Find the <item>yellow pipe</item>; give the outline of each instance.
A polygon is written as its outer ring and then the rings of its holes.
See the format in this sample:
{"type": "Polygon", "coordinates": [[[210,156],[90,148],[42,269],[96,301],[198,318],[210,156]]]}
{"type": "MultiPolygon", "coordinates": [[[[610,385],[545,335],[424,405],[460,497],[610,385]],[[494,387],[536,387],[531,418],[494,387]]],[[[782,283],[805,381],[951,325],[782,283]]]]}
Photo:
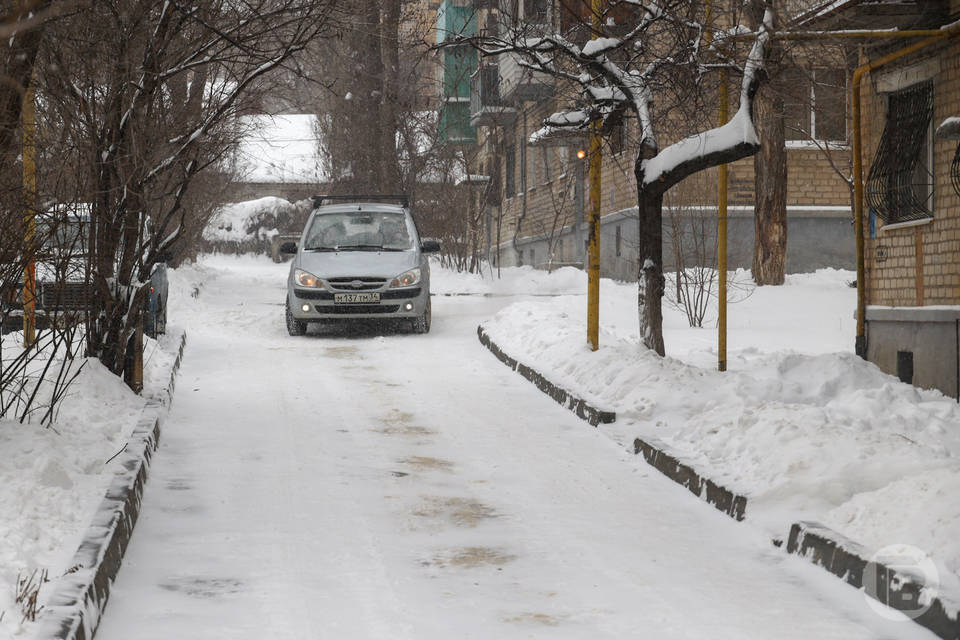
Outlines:
{"type": "MultiPolygon", "coordinates": [[[[727,226],[728,184],[728,164],[721,164],[718,168],[718,276],[719,280],[718,289],[718,371],[726,371],[727,364],[727,226]]],[[[724,68],[721,73],[720,83],[719,126],[726,124],[728,116],[728,71],[724,68]]]]}
{"type": "MultiPolygon", "coordinates": [[[[594,352],[599,348],[599,292],[600,270],[600,199],[602,164],[602,142],[599,122],[591,123],[589,146],[589,202],[590,206],[588,218],[588,250],[587,331],[587,340],[594,352]]],[[[598,38],[602,28],[601,19],[602,0],[592,0],[592,39],[598,38]]]]}
{"type": "Polygon", "coordinates": [[[853,127],[854,216],[855,222],[857,265],[857,320],[855,344],[855,352],[866,360],[867,350],[865,327],[866,288],[864,224],[863,217],[864,200],[862,170],[861,102],[860,89],[863,76],[872,71],[893,61],[916,52],[938,42],[960,35],[960,31],[956,27],[949,30],[936,31],[932,36],[860,66],[853,72],[851,91],[851,104],[853,127]]]}
{"type": "Polygon", "coordinates": [[[25,205],[24,230],[24,246],[27,260],[24,266],[23,307],[23,341],[26,348],[32,347],[36,340],[36,300],[35,231],[36,203],[37,197],[35,165],[35,121],[34,90],[31,82],[24,92],[22,108],[23,134],[22,146],[23,190],[25,205]]]}

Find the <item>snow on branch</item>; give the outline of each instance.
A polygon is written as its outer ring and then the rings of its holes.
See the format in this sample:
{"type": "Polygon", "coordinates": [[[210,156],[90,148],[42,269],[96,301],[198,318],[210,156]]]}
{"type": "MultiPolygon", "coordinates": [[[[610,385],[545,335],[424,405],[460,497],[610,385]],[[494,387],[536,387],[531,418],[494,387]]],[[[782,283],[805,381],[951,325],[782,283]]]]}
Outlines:
{"type": "Polygon", "coordinates": [[[760,80],[759,72],[763,69],[765,52],[772,30],[773,15],[769,7],[765,12],[762,24],[744,66],[739,107],[735,115],[724,125],[684,139],[667,147],[654,157],[643,160],[643,186],[658,184],[658,189],[664,191],[695,171],[708,167],[736,160],[754,153],[760,147],[753,121],[752,110],[753,102],[760,80]]]}

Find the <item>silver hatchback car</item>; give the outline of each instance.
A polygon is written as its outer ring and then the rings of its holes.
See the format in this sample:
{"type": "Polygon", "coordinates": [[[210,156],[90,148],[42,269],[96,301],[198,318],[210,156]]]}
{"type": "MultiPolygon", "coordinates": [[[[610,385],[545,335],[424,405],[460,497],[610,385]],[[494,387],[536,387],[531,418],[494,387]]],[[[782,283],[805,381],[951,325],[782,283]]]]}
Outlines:
{"type": "Polygon", "coordinates": [[[441,250],[438,241],[421,239],[404,197],[337,197],[316,196],[314,208],[297,243],[287,242],[281,248],[282,252],[295,254],[289,271],[286,304],[286,325],[291,336],[304,335],[308,323],[347,321],[362,319],[407,319],[415,333],[428,333],[431,324],[430,275],[427,254],[441,250]],[[400,204],[378,201],[399,200],[400,204]],[[324,204],[334,200],[341,201],[334,204],[324,204]]]}

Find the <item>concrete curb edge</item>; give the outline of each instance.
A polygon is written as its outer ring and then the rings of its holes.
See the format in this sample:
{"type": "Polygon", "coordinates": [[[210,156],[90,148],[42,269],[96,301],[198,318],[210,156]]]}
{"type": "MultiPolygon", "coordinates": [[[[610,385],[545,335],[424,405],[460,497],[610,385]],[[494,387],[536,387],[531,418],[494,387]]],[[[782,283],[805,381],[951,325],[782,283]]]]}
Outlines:
{"type": "MultiPolygon", "coordinates": [[[[702,476],[692,468],[682,463],[674,456],[668,453],[662,445],[656,445],[638,438],[634,442],[634,454],[642,454],[649,464],[675,482],[689,489],[692,493],[738,521],[744,519],[747,505],[747,499],[702,476]]],[[[542,374],[505,353],[480,326],[477,331],[480,342],[485,346],[502,362],[532,382],[542,391],[592,425],[615,422],[616,412],[600,411],[550,381],[542,374]]]]}
{"type": "Polygon", "coordinates": [[[183,333],[167,386],[159,398],[149,398],[121,455],[121,470],[117,471],[71,562],[72,569],[57,580],[54,590],[44,608],[34,637],[43,640],[91,640],[98,626],[108,599],[111,586],[119,571],[122,559],[140,511],[141,500],[151,460],[159,442],[161,420],[172,400],[176,379],[188,337],[183,333]]]}
{"type": "Polygon", "coordinates": [[[792,524],[787,544],[787,552],[804,558],[814,564],[823,568],[873,599],[908,615],[912,621],[930,630],[944,640],[960,640],[960,617],[949,615],[935,589],[931,593],[910,574],[899,572],[896,568],[871,559],[872,555],[864,546],[821,524],[815,522],[803,521],[792,524]]]}
{"type": "MultiPolygon", "coordinates": [[[[918,583],[910,575],[869,559],[870,554],[865,547],[817,522],[800,522],[792,524],[785,552],[802,557],[828,571],[875,600],[903,612],[916,611],[917,603],[929,597],[926,610],[911,620],[946,640],[960,640],[960,616],[951,617],[938,596],[924,593],[924,585],[918,583]]],[[[664,445],[635,438],[634,454],[643,454],[646,462],[675,482],[687,488],[696,496],[737,521],[745,520],[747,497],[737,494],[705,477],[667,452],[664,445]]],[[[580,417],[595,426],[601,421],[591,421],[586,412],[572,408],[579,402],[596,411],[549,381],[541,374],[507,354],[481,328],[477,327],[479,339],[499,360],[525,377],[561,404],[565,404],[580,417]]],[[[778,539],[773,544],[781,547],[783,541],[778,539]]],[[[614,416],[607,423],[615,420],[614,412],[602,412],[614,416]]]]}
{"type": "Polygon", "coordinates": [[[615,412],[597,409],[582,399],[574,396],[570,392],[555,384],[535,370],[511,357],[492,341],[480,325],[478,328],[478,340],[493,353],[499,360],[531,382],[544,393],[593,426],[615,422],[616,418],[615,412]]]}
{"type": "Polygon", "coordinates": [[[702,475],[690,466],[683,463],[666,451],[664,445],[656,445],[637,437],[634,441],[634,454],[642,454],[648,463],[677,484],[685,487],[696,496],[737,521],[744,521],[747,505],[747,497],[736,493],[702,475]]]}

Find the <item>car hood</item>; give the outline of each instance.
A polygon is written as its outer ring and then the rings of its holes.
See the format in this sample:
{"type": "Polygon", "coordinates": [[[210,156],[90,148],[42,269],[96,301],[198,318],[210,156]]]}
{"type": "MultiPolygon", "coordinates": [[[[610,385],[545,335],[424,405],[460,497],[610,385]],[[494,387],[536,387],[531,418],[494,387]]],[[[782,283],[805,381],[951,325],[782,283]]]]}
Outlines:
{"type": "Polygon", "coordinates": [[[300,252],[296,266],[321,278],[346,277],[368,277],[391,278],[419,265],[417,250],[409,251],[348,251],[326,252],[300,252]]]}

